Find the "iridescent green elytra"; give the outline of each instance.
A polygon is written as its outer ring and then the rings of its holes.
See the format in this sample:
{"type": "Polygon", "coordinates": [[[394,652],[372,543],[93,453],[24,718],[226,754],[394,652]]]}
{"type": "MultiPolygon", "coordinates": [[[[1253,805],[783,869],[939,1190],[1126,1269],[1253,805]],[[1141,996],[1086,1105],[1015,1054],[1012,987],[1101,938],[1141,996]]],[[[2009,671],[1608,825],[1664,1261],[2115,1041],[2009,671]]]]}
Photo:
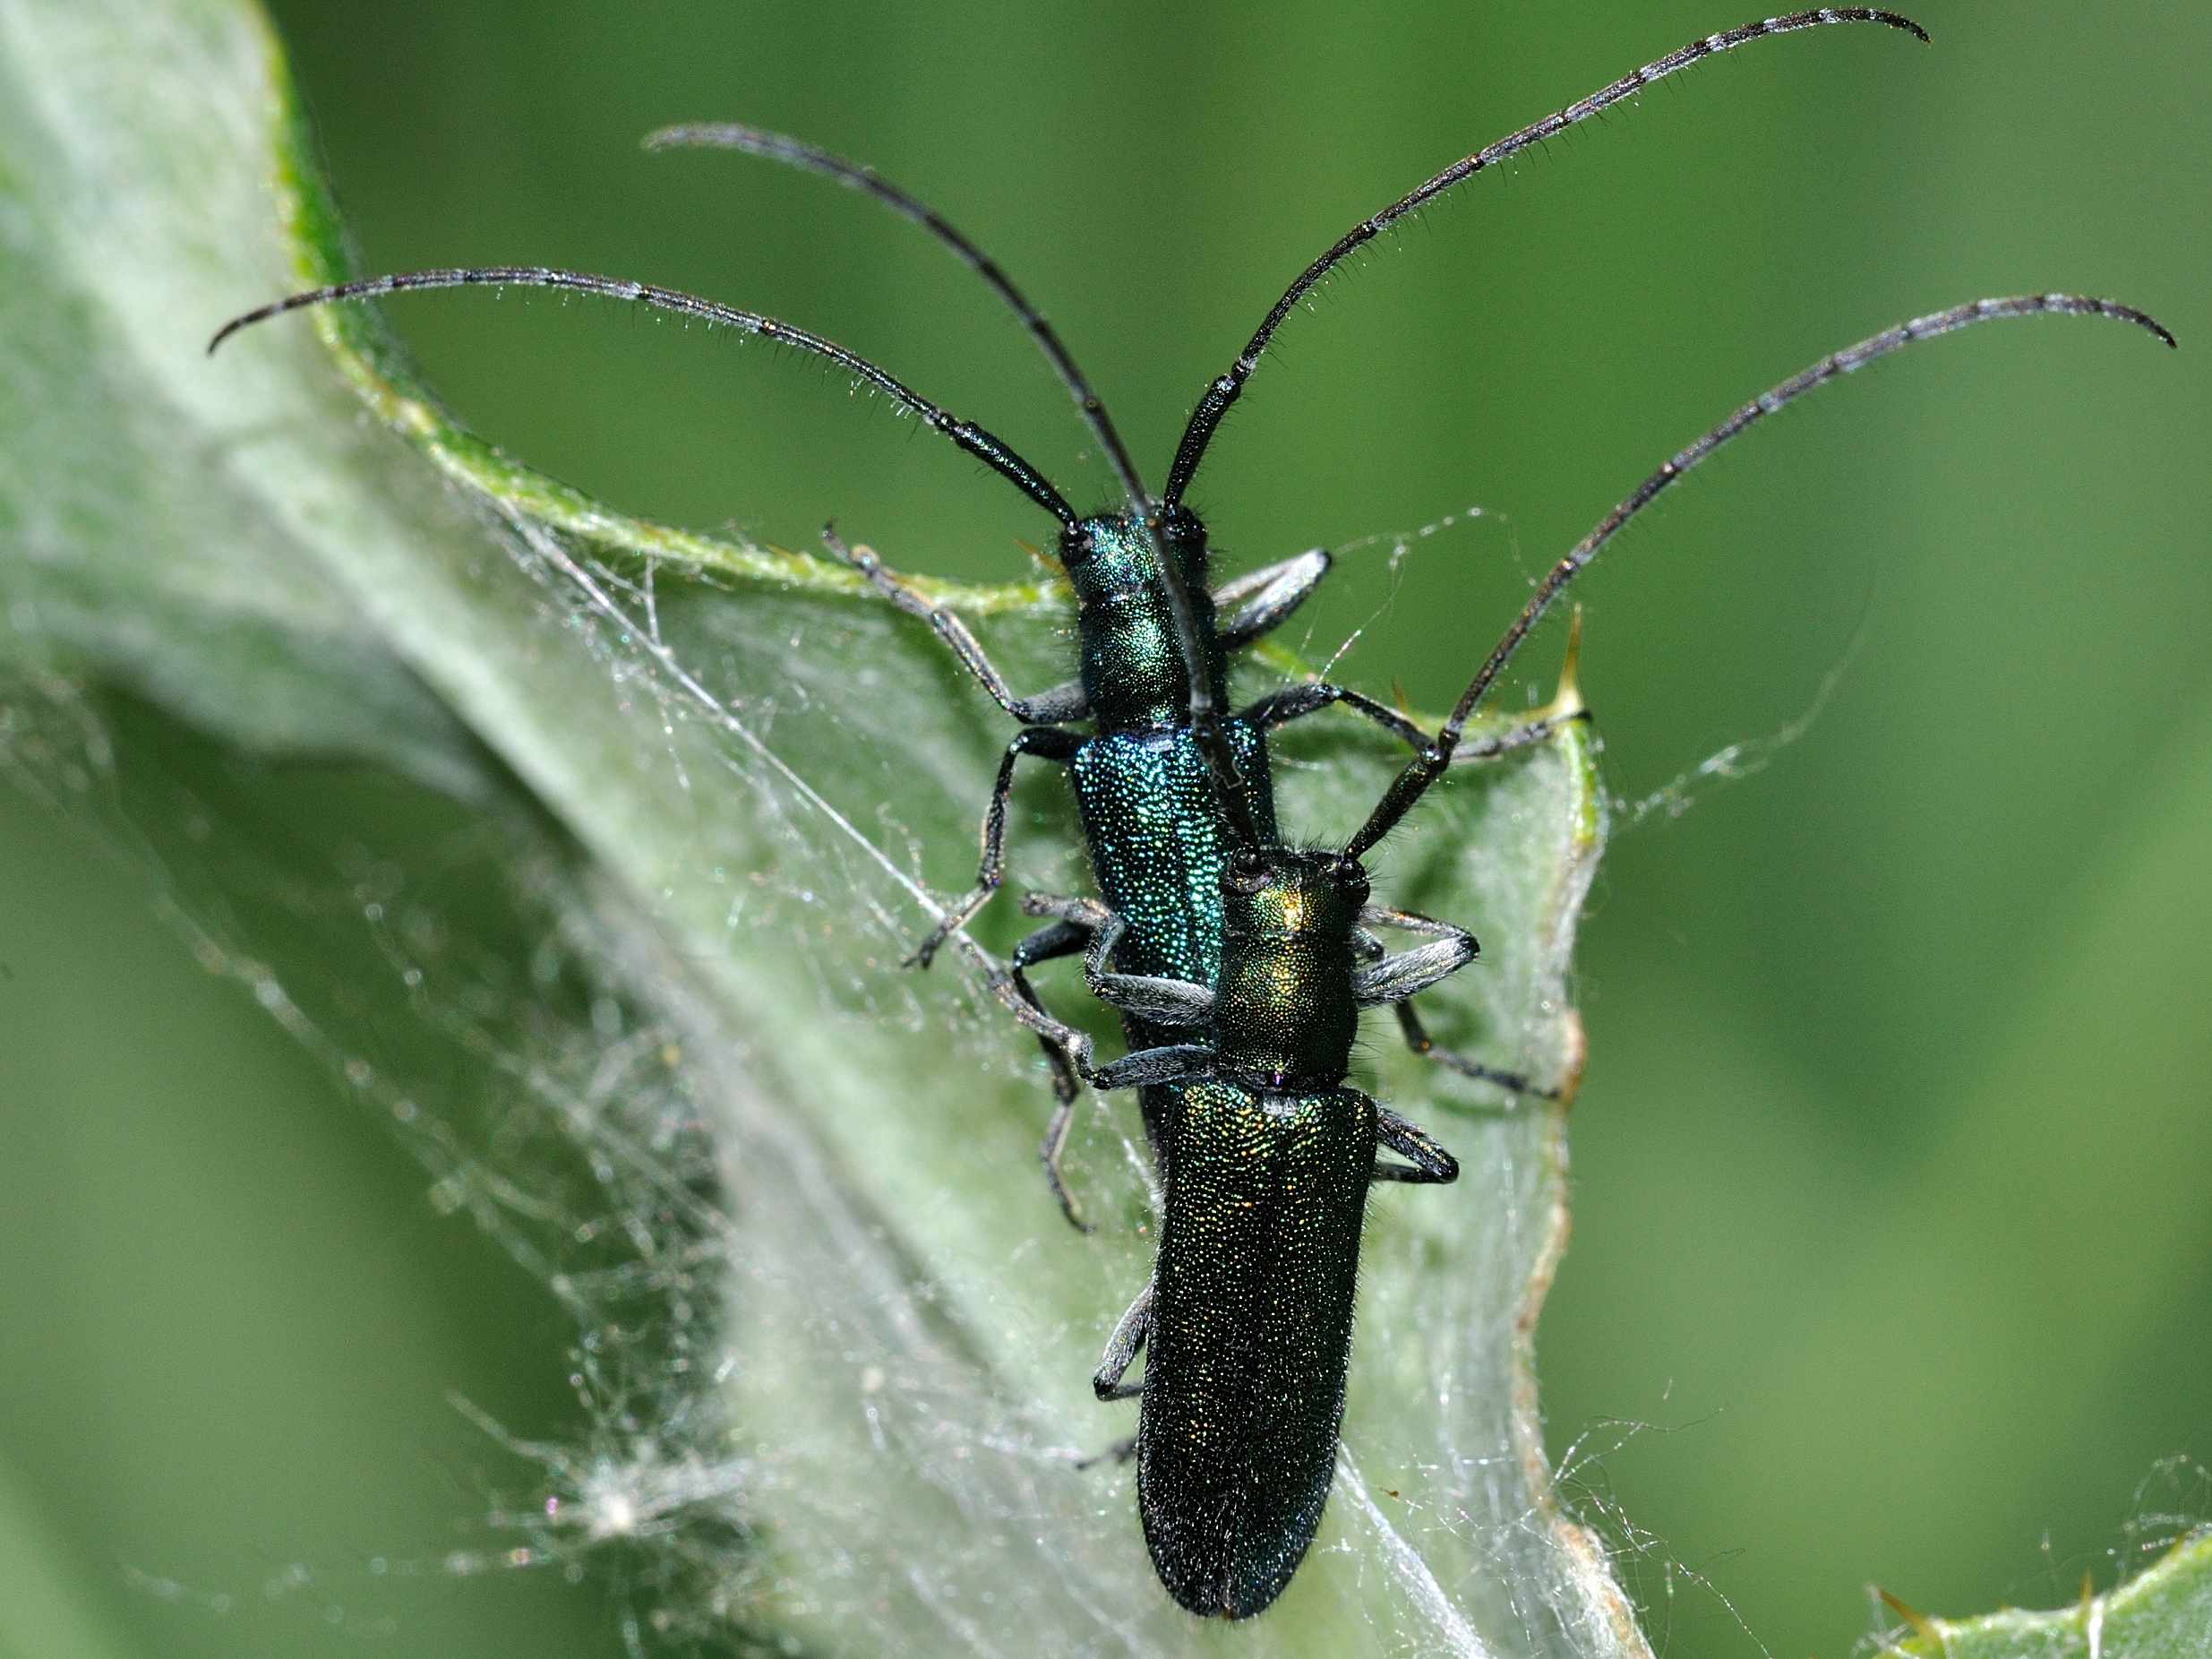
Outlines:
{"type": "Polygon", "coordinates": [[[1176,1156],[1178,1201],[1166,1214],[1152,1287],[1145,1392],[1136,1450],[1140,1521],[1158,1573],[1179,1602],[1195,1611],[1237,1618],[1257,1612],[1281,1594],[1317,1529],[1333,1479],[1352,1323],[1359,1242],[1377,1144],[1376,1103],[1353,1088],[1262,1093],[1216,1080],[1170,1087],[1165,1132],[1176,1156]]]}

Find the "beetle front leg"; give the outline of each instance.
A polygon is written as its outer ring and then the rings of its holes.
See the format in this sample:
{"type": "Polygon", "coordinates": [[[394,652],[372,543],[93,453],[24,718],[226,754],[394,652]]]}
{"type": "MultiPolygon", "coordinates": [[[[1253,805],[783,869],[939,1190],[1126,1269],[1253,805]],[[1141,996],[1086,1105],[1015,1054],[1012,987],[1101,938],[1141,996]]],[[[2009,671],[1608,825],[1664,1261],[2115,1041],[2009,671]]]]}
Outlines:
{"type": "Polygon", "coordinates": [[[1217,609],[1216,638],[1224,651],[1239,649],[1275,628],[1307,598],[1331,567],[1331,556],[1325,549],[1316,548],[1228,581],[1212,594],[1217,609]]]}
{"type": "Polygon", "coordinates": [[[1127,927],[1125,922],[1099,899],[1030,894],[1021,900],[1025,915],[1052,918],[1089,930],[1090,941],[1084,956],[1086,985],[1096,998],[1118,1012],[1163,1026],[1197,1026],[1211,1017],[1214,998],[1209,988],[1177,979],[1112,972],[1106,964],[1127,927]]]}
{"type": "MultiPolygon", "coordinates": [[[[991,967],[986,971],[986,987],[1019,1024],[1058,1046],[1082,1079],[1101,1091],[1196,1081],[1212,1075],[1214,1050],[1205,1044],[1170,1044],[1136,1051],[1103,1068],[1093,1065],[1094,1045],[1089,1035],[1059,1020],[1045,1010],[1025,982],[1017,984],[1014,972],[991,967]]],[[[1102,976],[1109,985],[1122,981],[1141,987],[1167,987],[1184,999],[1211,996],[1206,988],[1176,981],[1109,975],[1102,976]]],[[[1039,909],[1089,907],[1096,901],[1044,899],[1038,904],[1039,909]]],[[[1089,949],[1094,955],[1100,949],[1100,934],[1094,934],[1089,949]]]]}
{"type": "Polygon", "coordinates": [[[927,623],[965,668],[1002,709],[1026,726],[1049,726],[1086,718],[1090,709],[1079,682],[1067,682],[1028,699],[1016,695],[965,624],[956,615],[929,601],[904,580],[886,569],[871,548],[846,545],[829,524],[820,532],[825,545],[835,556],[858,572],[879,594],[904,613],[927,623]]]}
{"type": "Polygon", "coordinates": [[[1487,1082],[1516,1094],[1532,1094],[1547,1099],[1559,1098],[1558,1090],[1537,1086],[1526,1075],[1477,1062],[1436,1044],[1411,1005],[1410,998],[1473,959],[1477,947],[1472,935],[1462,929],[1418,914],[1372,905],[1361,912],[1362,924],[1392,927],[1431,938],[1435,942],[1414,950],[1385,956],[1359,969],[1355,976],[1356,995],[1363,1006],[1390,1003],[1408,1046],[1419,1055],[1460,1075],[1487,1082]]]}
{"type": "Polygon", "coordinates": [[[1479,949],[1473,935],[1465,929],[1415,913],[1372,904],[1363,908],[1359,918],[1363,926],[1385,926],[1427,937],[1434,941],[1409,951],[1381,955],[1355,971],[1353,995],[1361,1007],[1401,1003],[1474,960],[1479,949]]]}

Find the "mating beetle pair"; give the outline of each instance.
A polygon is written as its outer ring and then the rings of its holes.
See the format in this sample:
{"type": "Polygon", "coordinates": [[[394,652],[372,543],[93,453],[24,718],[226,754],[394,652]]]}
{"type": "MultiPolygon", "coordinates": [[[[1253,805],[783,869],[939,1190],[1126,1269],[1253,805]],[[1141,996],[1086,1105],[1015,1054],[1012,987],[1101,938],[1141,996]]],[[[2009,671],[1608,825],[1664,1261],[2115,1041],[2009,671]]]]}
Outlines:
{"type": "MultiPolygon", "coordinates": [[[[916,952],[922,959],[972,915],[1000,881],[1007,798],[1016,761],[1028,754],[1069,766],[1101,899],[1032,899],[1050,924],[1025,941],[994,988],[1052,1055],[1060,1100],[1045,1146],[1054,1186],[1076,1080],[1139,1088],[1166,1198],[1159,1260],[1151,1282],[1117,1327],[1098,1379],[1101,1394],[1142,1397],[1137,1448],[1140,1507],[1156,1568],[1175,1598],[1197,1612],[1247,1617],[1278,1595],[1315,1534],[1331,1480],[1342,1405],[1360,1228],[1372,1181],[1449,1182],[1457,1167],[1424,1133],[1344,1083],[1359,1007],[1389,1002],[1422,1053],[1514,1087],[1523,1081],[1431,1048],[1408,1000],[1471,959],[1473,939],[1457,927],[1371,905],[1360,862],[1453,761],[1476,705],[1558,592],[1637,511],[1722,443],[1804,392],[1906,344],[1985,320],[2049,311],[2112,315],[2170,337],[2139,311],[2062,294],[1979,302],[1908,322],[1823,359],[1743,408],[1676,455],[1624,501],[1541,581],[1434,737],[1359,694],[1322,683],[1291,687],[1237,715],[1224,714],[1227,654],[1286,617],[1326,571],[1326,558],[1310,554],[1209,594],[1207,534],[1182,501],[1214,433],[1288,312],[1347,254],[1448,187],[1701,58],[1764,35],[1859,21],[1921,32],[1894,13],[1830,7],[1708,37],[1465,159],[1356,228],[1300,274],[1190,418],[1159,499],[1149,495],[1096,398],[1052,331],[990,261],[921,203],[863,169],[787,139],[742,128],[672,128],[660,141],[735,147],[827,173],[863,188],[932,231],[1011,305],[1067,385],[1120,479],[1126,504],[1087,519],[1012,448],[836,344],[779,322],[670,290],[579,273],[523,268],[439,271],[379,278],[295,297],[237,319],[217,336],[299,305],[426,288],[505,284],[580,290],[644,303],[786,343],[845,367],[1006,477],[1059,523],[1059,554],[1079,601],[1080,680],[1031,699],[1015,696],[956,618],[929,606],[866,553],[830,541],[887,598],[926,619],[1024,729],[1007,751],[986,817],[980,881],[916,952]],[[1413,754],[1343,852],[1299,851],[1279,839],[1265,743],[1272,728],[1341,701],[1406,740],[1413,754]],[[1085,1038],[1043,1010],[1025,971],[1042,961],[1081,953],[1093,991],[1123,1015],[1132,1053],[1099,1068],[1085,1038]],[[1392,956],[1367,929],[1408,926],[1430,942],[1392,956]],[[1143,1382],[1122,1381],[1141,1345],[1150,1349],[1143,1382]]],[[[1544,735],[1540,721],[1483,745],[1494,753],[1544,735]]]]}

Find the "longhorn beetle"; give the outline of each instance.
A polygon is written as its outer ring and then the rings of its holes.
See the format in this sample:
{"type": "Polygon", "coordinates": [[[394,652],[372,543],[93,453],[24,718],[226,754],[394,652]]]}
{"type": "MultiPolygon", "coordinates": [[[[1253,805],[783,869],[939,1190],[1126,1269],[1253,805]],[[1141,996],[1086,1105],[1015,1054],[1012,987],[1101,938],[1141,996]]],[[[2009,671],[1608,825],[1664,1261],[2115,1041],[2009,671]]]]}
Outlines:
{"type": "MultiPolygon", "coordinates": [[[[1228,369],[1208,385],[1181,436],[1160,497],[1149,495],[1102,404],[1053,330],[998,265],[932,209],[869,169],[796,140],[741,125],[679,125],[651,135],[648,146],[732,148],[833,177],[921,225],[987,283],[1020,321],[1064,384],[1116,475],[1123,503],[1083,517],[1043,475],[988,429],[949,414],[882,369],[828,340],[769,317],[653,285],[567,271],[517,267],[434,270],[369,278],[293,296],[243,314],[215,334],[210,351],[238,330],[288,311],[333,301],[459,286],[519,286],[568,290],[631,301],[787,345],[841,367],[1007,479],[1059,523],[1056,554],[1076,597],[1080,677],[1032,697],[1016,696],[965,625],[885,569],[873,554],[826,534],[827,544],[896,606],[928,622],[980,683],[1024,727],[1006,750],[985,815],[976,887],[947,911],[911,958],[921,964],[979,911],[1003,879],[1006,812],[1016,767],[1026,756],[1068,767],[1093,876],[1106,906],[1123,922],[1114,965],[1123,973],[1209,985],[1219,968],[1223,839],[1206,760],[1191,730],[1191,707],[1224,703],[1227,655],[1283,621],[1326,573],[1327,554],[1316,550],[1207,592],[1208,532],[1183,499],[1217,429],[1285,318],[1346,256],[1447,190],[1693,64],[1755,39],[1832,23],[1875,23],[1927,39],[1916,22],[1890,11],[1848,6],[1799,12],[1704,37],[1635,70],[1571,105],[1453,163],[1350,230],[1299,273],[1228,369]],[[1179,650],[1163,580],[1169,572],[1187,589],[1192,633],[1179,650]]],[[[1292,685],[1217,722],[1220,754],[1235,758],[1238,798],[1256,842],[1275,835],[1266,734],[1319,709],[1342,703],[1419,751],[1425,737],[1396,713],[1352,691],[1317,682],[1292,685]]],[[[1082,1225],[1058,1169],[1076,1091],[1066,1057],[1048,1040],[1058,1103],[1042,1148],[1046,1174],[1070,1218],[1082,1225]]],[[[1522,1090],[1527,1080],[1434,1047],[1408,1005],[1400,1022],[1417,1052],[1462,1073],[1522,1090]]],[[[1025,967],[1081,948],[1067,927],[1053,926],[1022,943],[1012,983],[1026,995],[1025,967]]],[[[1470,745],[1467,760],[1493,755],[1543,735],[1541,724],[1470,745]]],[[[1124,1023],[1132,1048],[1159,1046],[1170,1034],[1132,1013],[1124,1023]]],[[[1146,1129],[1157,1147],[1159,1101],[1144,1095],[1146,1129]]]]}
{"type": "MultiPolygon", "coordinates": [[[[1238,1620],[1262,1612],[1285,1587],[1316,1533],[1331,1484],[1343,1406],[1360,1236],[1371,1182],[1450,1183],[1458,1165],[1428,1134],[1345,1082],[1360,1008],[1405,1001],[1474,959],[1475,939],[1462,929],[1372,904],[1363,860],[1446,771],[1477,705],[1560,591],[1639,511],[1722,445],[1801,395],[1908,345],[1986,321],[2049,312],[2118,317],[2174,344],[2161,323],[2113,301],[2045,295],[1981,300],[1902,323],[1820,360],[1738,409],[1655,470],[1549,571],[1479,668],[1437,733],[1394,778],[1342,851],[1283,847],[1247,810],[1237,773],[1242,760],[1205,688],[1193,692],[1190,730],[1212,768],[1230,851],[1221,876],[1222,967],[1213,984],[1133,976],[1109,969],[1125,923],[1097,901],[1031,898],[1025,908],[1082,936],[1090,989],[1108,1005],[1153,1026],[1179,1028],[1184,1039],[1093,1068],[1087,1038],[1046,1016],[1008,972],[994,986],[1016,1017],[1066,1049],[1077,1073],[1100,1088],[1143,1086],[1157,1093],[1164,1210],[1153,1275],[1113,1330],[1093,1383],[1101,1400],[1140,1397],[1136,1451],[1139,1511],[1152,1560],[1169,1593],[1191,1612],[1238,1620]],[[1406,927],[1433,942],[1390,955],[1367,929],[1406,927]],[[1142,1381],[1124,1380],[1140,1349],[1149,1349],[1142,1381]]],[[[1204,620],[1171,561],[1162,564],[1183,654],[1195,663],[1204,645],[1204,620]]]]}

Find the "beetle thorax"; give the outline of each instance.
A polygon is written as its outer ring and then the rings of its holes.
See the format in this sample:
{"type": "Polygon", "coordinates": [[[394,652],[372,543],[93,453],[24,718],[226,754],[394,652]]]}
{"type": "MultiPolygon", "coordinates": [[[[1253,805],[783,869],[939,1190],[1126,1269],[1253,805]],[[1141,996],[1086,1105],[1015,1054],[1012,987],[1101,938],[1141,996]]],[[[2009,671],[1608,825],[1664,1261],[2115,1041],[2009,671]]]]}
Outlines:
{"type": "Polygon", "coordinates": [[[1354,993],[1354,934],[1367,895],[1367,875],[1356,862],[1332,853],[1304,852],[1275,847],[1234,854],[1223,879],[1223,956],[1216,1001],[1216,1065],[1221,1073],[1267,1087],[1323,1088],[1335,1086],[1349,1071],[1359,1013],[1354,993]]]}
{"type": "Polygon", "coordinates": [[[1195,516],[1178,510],[1164,520],[1157,539],[1152,528],[1125,512],[1084,520],[1060,536],[1060,555],[1077,599],[1081,679],[1100,732],[1160,730],[1187,726],[1190,718],[1190,681],[1159,561],[1172,558],[1187,593],[1215,705],[1226,702],[1225,658],[1214,639],[1214,606],[1206,585],[1208,561],[1205,530],[1195,516]]]}

